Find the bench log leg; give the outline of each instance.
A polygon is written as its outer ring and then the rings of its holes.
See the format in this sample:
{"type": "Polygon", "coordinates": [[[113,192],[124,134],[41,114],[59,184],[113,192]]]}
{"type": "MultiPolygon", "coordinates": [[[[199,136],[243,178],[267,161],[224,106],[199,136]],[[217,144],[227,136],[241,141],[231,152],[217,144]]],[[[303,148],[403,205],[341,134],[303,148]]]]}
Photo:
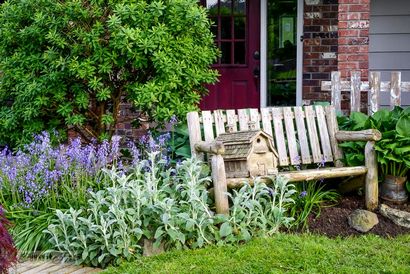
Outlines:
{"type": "Polygon", "coordinates": [[[212,178],[214,186],[214,194],[216,209],[217,214],[222,214],[229,215],[229,203],[227,194],[227,185],[226,178],[224,161],[222,155],[212,155],[211,158],[212,174],[212,178]]]}
{"type": "Polygon", "coordinates": [[[368,141],[365,147],[365,164],[368,170],[366,174],[365,185],[365,204],[367,209],[372,211],[376,209],[378,205],[378,178],[377,161],[375,147],[375,141],[368,141]]]}

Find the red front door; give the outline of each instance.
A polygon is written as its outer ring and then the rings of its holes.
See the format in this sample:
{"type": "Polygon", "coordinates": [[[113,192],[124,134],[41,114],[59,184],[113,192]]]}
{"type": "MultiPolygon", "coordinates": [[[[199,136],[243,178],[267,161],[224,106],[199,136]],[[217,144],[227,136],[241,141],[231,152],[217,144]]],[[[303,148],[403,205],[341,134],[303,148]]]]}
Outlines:
{"type": "Polygon", "coordinates": [[[258,108],[260,104],[259,84],[260,64],[260,0],[205,0],[203,4],[208,8],[210,17],[213,22],[212,30],[215,36],[215,42],[218,46],[221,52],[221,56],[213,67],[219,71],[220,75],[219,80],[216,84],[207,86],[210,92],[207,96],[203,98],[200,106],[203,110],[226,109],[249,108],[258,108]]]}

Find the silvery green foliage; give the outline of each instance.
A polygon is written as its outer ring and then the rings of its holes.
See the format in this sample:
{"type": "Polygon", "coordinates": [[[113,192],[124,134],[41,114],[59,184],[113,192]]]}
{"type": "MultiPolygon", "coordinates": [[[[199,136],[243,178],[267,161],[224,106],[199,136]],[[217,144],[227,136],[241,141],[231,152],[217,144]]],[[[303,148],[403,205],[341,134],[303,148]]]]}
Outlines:
{"type": "Polygon", "coordinates": [[[295,192],[294,185],[287,183],[287,179],[280,176],[276,178],[271,178],[272,184],[267,185],[263,183],[257,178],[253,187],[246,183],[240,190],[234,190],[232,195],[230,195],[232,203],[230,210],[230,218],[220,225],[220,236],[225,238],[225,241],[232,242],[249,240],[253,236],[269,236],[277,232],[281,225],[288,226],[293,219],[286,216],[287,204],[295,202],[291,197],[295,192]]]}
{"type": "Polygon", "coordinates": [[[190,159],[183,162],[175,168],[164,169],[165,161],[161,159],[160,152],[155,151],[148,154],[148,159],[139,162],[129,175],[122,174],[114,169],[104,171],[111,180],[111,185],[95,193],[91,193],[92,198],[88,200],[87,209],[71,209],[67,212],[57,211],[59,222],[50,226],[46,232],[51,234],[54,248],[47,252],[61,255],[64,259],[86,264],[104,266],[110,263],[117,263],[122,259],[128,259],[141,252],[140,240],[144,237],[150,239],[155,239],[158,245],[162,242],[166,243],[168,247],[199,247],[214,241],[215,229],[213,223],[213,214],[209,208],[208,193],[206,189],[210,177],[202,176],[202,164],[196,159],[190,159]]]}
{"type": "Polygon", "coordinates": [[[289,198],[294,192],[292,185],[288,185],[285,179],[273,180],[273,189],[258,181],[253,187],[246,185],[239,190],[229,194],[232,202],[230,217],[214,214],[210,207],[212,203],[208,196],[208,185],[210,181],[201,162],[194,158],[185,160],[174,168],[166,168],[166,162],[158,151],[148,152],[148,158],[137,163],[129,174],[124,174],[114,168],[104,171],[110,179],[110,184],[104,189],[92,194],[92,198],[88,200],[87,209],[71,209],[67,212],[57,211],[59,221],[48,228],[47,233],[51,233],[54,249],[47,252],[59,254],[67,260],[72,260],[84,264],[104,266],[110,263],[119,263],[141,253],[141,239],[145,238],[155,240],[154,245],[165,244],[166,248],[197,248],[205,245],[243,242],[255,235],[269,235],[277,231],[280,225],[289,223],[291,219],[286,217],[286,204],[293,201],[289,198]]]}

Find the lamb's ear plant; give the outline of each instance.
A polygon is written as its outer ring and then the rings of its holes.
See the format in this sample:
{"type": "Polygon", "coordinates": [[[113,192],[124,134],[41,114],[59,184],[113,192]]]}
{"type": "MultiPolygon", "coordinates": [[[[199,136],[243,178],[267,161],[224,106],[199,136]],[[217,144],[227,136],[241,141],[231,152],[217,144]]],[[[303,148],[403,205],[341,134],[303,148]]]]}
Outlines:
{"type": "Polygon", "coordinates": [[[104,170],[110,180],[106,188],[92,194],[86,207],[79,210],[57,211],[58,221],[45,232],[51,235],[52,248],[47,253],[61,255],[65,259],[96,266],[105,266],[109,264],[116,264],[123,260],[128,260],[141,254],[142,239],[154,241],[155,247],[164,244],[166,248],[196,248],[211,244],[240,243],[258,235],[270,235],[278,231],[280,225],[289,225],[292,219],[286,216],[286,212],[294,191],[294,186],[289,184],[282,178],[272,179],[272,188],[258,181],[253,186],[245,185],[240,189],[231,194],[232,204],[230,217],[214,214],[210,206],[211,202],[208,196],[208,186],[210,179],[201,162],[195,158],[188,159],[174,167],[168,166],[159,151],[149,151],[146,160],[139,161],[126,175],[113,168],[104,170]]]}
{"type": "Polygon", "coordinates": [[[277,232],[280,226],[288,226],[294,219],[287,216],[286,212],[290,204],[295,202],[291,197],[295,192],[294,185],[288,183],[286,178],[280,176],[275,178],[270,178],[271,182],[268,186],[260,181],[260,177],[256,179],[254,186],[245,183],[243,187],[238,190],[234,190],[230,196],[232,203],[230,210],[230,218],[221,224],[219,236],[222,240],[228,242],[235,242],[246,241],[255,236],[268,236],[277,232]]]}

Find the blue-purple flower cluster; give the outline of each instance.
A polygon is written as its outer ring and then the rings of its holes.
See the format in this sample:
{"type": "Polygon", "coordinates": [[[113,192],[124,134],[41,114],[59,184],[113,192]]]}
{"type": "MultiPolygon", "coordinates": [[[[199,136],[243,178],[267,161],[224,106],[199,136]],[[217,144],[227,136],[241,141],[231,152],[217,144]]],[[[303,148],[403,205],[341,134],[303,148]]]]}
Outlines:
{"type": "Polygon", "coordinates": [[[4,148],[0,153],[0,189],[6,193],[12,193],[21,198],[14,201],[29,207],[34,203],[50,194],[51,192],[55,193],[59,191],[58,187],[64,187],[70,189],[75,189],[84,179],[92,179],[103,168],[113,164],[120,165],[119,137],[114,137],[111,142],[104,141],[99,144],[94,143],[82,145],[80,138],[74,139],[67,145],[61,145],[57,147],[52,147],[49,133],[43,132],[42,134],[35,136],[34,141],[23,149],[13,153],[8,148],[4,148]]]}
{"type": "Polygon", "coordinates": [[[160,156],[167,166],[171,162],[165,147],[171,136],[168,132],[155,138],[149,133],[141,138],[137,145],[132,142],[128,143],[128,149],[130,153],[130,159],[124,163],[121,157],[120,144],[120,137],[114,136],[110,142],[106,141],[99,143],[82,144],[79,138],[71,140],[68,144],[53,146],[48,133],[44,132],[34,137],[34,141],[23,149],[14,153],[7,148],[0,150],[0,190],[3,194],[1,198],[10,205],[10,201],[15,206],[33,207],[35,203],[53,195],[58,198],[65,191],[82,191],[83,195],[99,182],[100,171],[104,168],[109,168],[114,165],[118,171],[127,172],[128,166],[135,166],[141,158],[141,150],[154,151],[160,151],[160,156]]]}

